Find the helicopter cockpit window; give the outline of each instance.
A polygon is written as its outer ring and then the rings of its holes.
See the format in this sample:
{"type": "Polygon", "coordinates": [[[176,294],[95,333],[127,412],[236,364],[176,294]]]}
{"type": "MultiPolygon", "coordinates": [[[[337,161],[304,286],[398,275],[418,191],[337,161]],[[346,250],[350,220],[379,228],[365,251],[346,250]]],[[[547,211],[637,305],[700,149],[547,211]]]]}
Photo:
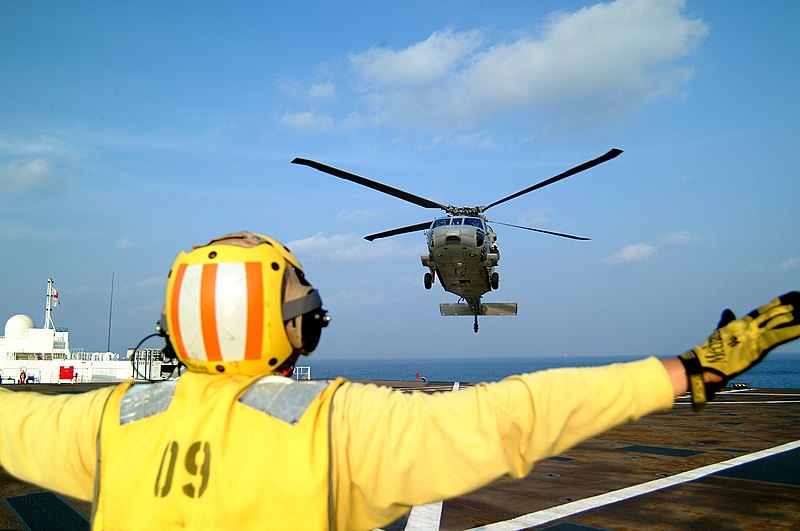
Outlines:
{"type": "Polygon", "coordinates": [[[476,218],[468,217],[469,218],[464,218],[464,224],[467,225],[471,225],[482,229],[483,228],[483,224],[481,219],[480,218],[476,218]]]}
{"type": "Polygon", "coordinates": [[[451,219],[447,218],[440,218],[435,220],[433,224],[433,228],[441,226],[448,225],[451,219]]]}
{"type": "Polygon", "coordinates": [[[462,225],[463,219],[464,218],[452,218],[452,225],[462,225]]]}

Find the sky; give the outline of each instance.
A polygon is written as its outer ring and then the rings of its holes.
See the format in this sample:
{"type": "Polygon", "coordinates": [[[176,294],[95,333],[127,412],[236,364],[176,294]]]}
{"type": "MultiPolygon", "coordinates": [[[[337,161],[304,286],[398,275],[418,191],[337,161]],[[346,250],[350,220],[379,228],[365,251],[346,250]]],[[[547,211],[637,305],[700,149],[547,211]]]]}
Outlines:
{"type": "Polygon", "coordinates": [[[578,1],[196,2],[0,2],[0,321],[22,312],[43,326],[47,278],[53,278],[62,304],[52,315],[57,327],[69,329],[73,349],[124,352],[152,332],[163,304],[166,277],[177,252],[238,229],[263,232],[287,244],[297,256],[333,318],[314,356],[382,359],[438,357],[671,355],[693,347],[710,333],[726,306],[740,315],[787,291],[800,289],[800,34],[800,3],[655,0],[578,1]],[[625,150],[617,159],[493,208],[490,219],[592,238],[581,242],[498,225],[500,289],[486,294],[484,302],[518,302],[517,317],[481,317],[479,334],[473,333],[471,317],[440,317],[438,303],[458,300],[437,284],[426,292],[420,255],[427,251],[422,231],[367,243],[363,235],[430,220],[442,214],[290,162],[295,157],[310,158],[445,204],[486,205],[615,148],[625,150]]]}

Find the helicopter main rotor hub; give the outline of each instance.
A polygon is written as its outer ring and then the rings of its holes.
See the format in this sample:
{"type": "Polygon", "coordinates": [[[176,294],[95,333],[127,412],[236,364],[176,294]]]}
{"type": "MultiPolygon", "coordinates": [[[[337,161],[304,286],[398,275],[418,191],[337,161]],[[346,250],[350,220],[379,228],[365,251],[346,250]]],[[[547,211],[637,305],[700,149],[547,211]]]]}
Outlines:
{"type": "Polygon", "coordinates": [[[447,213],[456,216],[479,217],[482,211],[482,207],[459,207],[449,206],[445,209],[447,213]]]}

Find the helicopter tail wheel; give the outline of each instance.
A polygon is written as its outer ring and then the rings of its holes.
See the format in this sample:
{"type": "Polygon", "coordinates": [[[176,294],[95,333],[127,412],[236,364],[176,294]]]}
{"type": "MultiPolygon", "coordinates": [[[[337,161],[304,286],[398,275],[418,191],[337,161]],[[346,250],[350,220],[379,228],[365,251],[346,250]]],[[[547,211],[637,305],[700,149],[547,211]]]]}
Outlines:
{"type": "Polygon", "coordinates": [[[430,272],[426,272],[424,276],[424,285],[425,289],[430,290],[433,284],[433,277],[430,272]]]}
{"type": "Polygon", "coordinates": [[[491,286],[493,290],[497,290],[499,287],[499,275],[497,272],[493,272],[491,276],[491,286]]]}

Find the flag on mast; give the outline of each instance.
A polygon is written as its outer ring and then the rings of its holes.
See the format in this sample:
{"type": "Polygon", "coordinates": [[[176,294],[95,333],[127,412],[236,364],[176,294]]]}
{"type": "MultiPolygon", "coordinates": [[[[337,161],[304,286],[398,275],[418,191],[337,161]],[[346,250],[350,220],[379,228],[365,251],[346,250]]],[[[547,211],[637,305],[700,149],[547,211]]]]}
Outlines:
{"type": "Polygon", "coordinates": [[[57,290],[53,287],[53,293],[52,297],[53,301],[53,308],[58,308],[60,304],[59,297],[57,290]]]}

